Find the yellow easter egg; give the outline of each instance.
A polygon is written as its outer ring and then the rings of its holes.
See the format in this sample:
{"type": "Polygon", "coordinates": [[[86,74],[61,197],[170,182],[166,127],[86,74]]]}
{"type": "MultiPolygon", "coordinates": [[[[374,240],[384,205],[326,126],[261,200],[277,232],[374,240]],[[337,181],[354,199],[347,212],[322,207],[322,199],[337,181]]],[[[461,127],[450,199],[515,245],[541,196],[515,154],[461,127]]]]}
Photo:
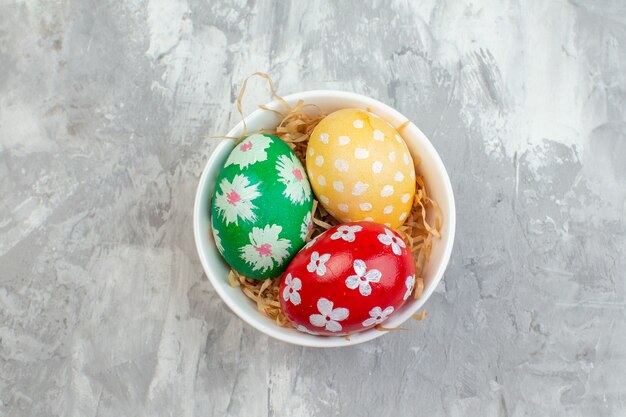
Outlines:
{"type": "Polygon", "coordinates": [[[357,109],[342,109],[327,116],[316,126],[309,140],[306,159],[306,166],[311,184],[315,194],[322,205],[336,218],[344,222],[364,220],[374,221],[395,228],[401,225],[407,217],[411,209],[415,190],[415,170],[412,157],[404,141],[396,130],[386,121],[371,113],[357,109]]]}

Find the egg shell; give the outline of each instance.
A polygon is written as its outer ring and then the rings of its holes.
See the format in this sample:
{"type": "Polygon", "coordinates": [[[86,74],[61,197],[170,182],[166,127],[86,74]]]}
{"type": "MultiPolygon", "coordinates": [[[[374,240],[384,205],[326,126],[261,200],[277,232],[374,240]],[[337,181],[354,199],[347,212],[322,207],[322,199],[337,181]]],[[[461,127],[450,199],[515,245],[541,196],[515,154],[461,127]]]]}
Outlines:
{"type": "Polygon", "coordinates": [[[405,221],[411,209],[415,191],[415,169],[413,160],[406,144],[398,132],[386,121],[371,113],[356,109],[341,109],[323,118],[312,133],[308,145],[306,160],[306,165],[312,187],[320,203],[336,218],[344,222],[360,220],[368,220],[388,225],[395,229],[405,221]]]}
{"type": "Polygon", "coordinates": [[[415,265],[411,254],[402,238],[394,231],[380,224],[369,222],[352,222],[331,228],[306,245],[293,259],[284,274],[280,288],[280,299],[282,310],[299,331],[321,335],[341,335],[359,332],[380,324],[401,307],[411,295],[415,282],[415,265]]]}
{"type": "Polygon", "coordinates": [[[245,139],[233,149],[218,177],[212,200],[211,217],[213,235],[219,251],[230,266],[241,274],[254,279],[263,279],[280,275],[286,267],[293,256],[304,244],[306,236],[312,225],[311,215],[313,196],[304,168],[294,153],[285,143],[275,136],[263,134],[255,134],[245,139]]]}

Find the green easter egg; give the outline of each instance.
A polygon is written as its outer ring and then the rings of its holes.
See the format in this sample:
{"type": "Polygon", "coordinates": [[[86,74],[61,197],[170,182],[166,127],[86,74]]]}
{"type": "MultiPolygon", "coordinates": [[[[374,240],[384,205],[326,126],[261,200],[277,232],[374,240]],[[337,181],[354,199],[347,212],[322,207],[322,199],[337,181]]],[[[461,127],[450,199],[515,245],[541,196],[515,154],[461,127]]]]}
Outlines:
{"type": "Polygon", "coordinates": [[[293,257],[303,247],[306,236],[312,225],[311,215],[313,200],[312,192],[305,170],[293,151],[277,137],[266,134],[254,134],[245,139],[232,150],[218,177],[212,200],[211,212],[213,233],[218,250],[233,269],[250,278],[263,279],[280,275],[293,257]]]}

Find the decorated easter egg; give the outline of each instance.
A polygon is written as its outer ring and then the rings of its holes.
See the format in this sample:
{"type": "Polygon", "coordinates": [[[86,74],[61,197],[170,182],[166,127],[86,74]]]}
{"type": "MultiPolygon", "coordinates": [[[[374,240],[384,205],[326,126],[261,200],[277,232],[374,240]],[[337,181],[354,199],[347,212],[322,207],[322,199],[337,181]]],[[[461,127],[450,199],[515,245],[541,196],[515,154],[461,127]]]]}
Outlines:
{"type": "Polygon", "coordinates": [[[411,295],[415,284],[415,268],[412,256],[403,239],[396,232],[385,226],[371,222],[351,222],[330,229],[309,243],[293,259],[286,270],[281,283],[280,292],[281,307],[289,320],[301,331],[321,335],[341,335],[359,332],[383,323],[388,317],[400,308],[411,295]]]}
{"type": "Polygon", "coordinates": [[[410,212],[415,190],[415,170],[412,157],[405,143],[397,131],[386,121],[371,113],[356,109],[342,109],[327,116],[316,126],[309,140],[306,161],[307,170],[313,190],[321,204],[336,218],[344,222],[359,220],[370,220],[396,228],[404,222],[410,212]]]}
{"type": "Polygon", "coordinates": [[[296,252],[304,245],[306,236],[312,225],[311,215],[313,196],[304,168],[292,150],[277,137],[265,134],[255,134],[245,139],[233,149],[217,179],[211,209],[213,235],[219,251],[230,266],[241,274],[254,279],[263,279],[280,275],[296,252]]]}

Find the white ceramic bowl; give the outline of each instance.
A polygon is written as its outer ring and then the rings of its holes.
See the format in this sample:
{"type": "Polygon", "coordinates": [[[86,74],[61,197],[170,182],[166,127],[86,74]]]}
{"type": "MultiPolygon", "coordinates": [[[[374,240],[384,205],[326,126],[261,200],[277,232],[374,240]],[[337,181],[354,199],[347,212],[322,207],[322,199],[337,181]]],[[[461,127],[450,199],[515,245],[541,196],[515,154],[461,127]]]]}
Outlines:
{"type": "MultiPolygon", "coordinates": [[[[256,305],[247,298],[240,289],[231,287],[227,278],[229,267],[221,257],[214,243],[210,229],[210,201],[218,175],[235,142],[231,140],[224,140],[218,145],[206,164],[198,185],[194,208],[194,235],[199,257],[208,278],[219,295],[235,314],[261,332],[280,340],[297,345],[319,347],[336,347],[353,345],[377,338],[385,333],[374,329],[351,335],[350,340],[340,337],[325,337],[306,334],[293,329],[281,328],[257,311],[256,305]]],[[[441,239],[435,241],[429,261],[424,271],[425,287],[422,297],[418,300],[411,299],[385,322],[385,327],[398,327],[420,309],[428,299],[443,276],[449,260],[453,245],[456,218],[453,192],[447,172],[438,154],[429,139],[411,122],[401,133],[410,151],[421,160],[417,170],[424,178],[430,194],[440,205],[443,216],[441,239]]],[[[326,114],[342,108],[355,108],[368,109],[397,127],[407,120],[402,114],[377,100],[349,92],[317,90],[293,94],[285,97],[287,102],[294,106],[299,100],[319,106],[326,114]]],[[[259,109],[245,118],[249,131],[274,128],[279,121],[275,113],[259,109]]],[[[243,123],[239,122],[226,136],[238,137],[243,134],[243,123]]],[[[283,110],[281,103],[275,100],[266,106],[271,109],[283,110]]]]}

